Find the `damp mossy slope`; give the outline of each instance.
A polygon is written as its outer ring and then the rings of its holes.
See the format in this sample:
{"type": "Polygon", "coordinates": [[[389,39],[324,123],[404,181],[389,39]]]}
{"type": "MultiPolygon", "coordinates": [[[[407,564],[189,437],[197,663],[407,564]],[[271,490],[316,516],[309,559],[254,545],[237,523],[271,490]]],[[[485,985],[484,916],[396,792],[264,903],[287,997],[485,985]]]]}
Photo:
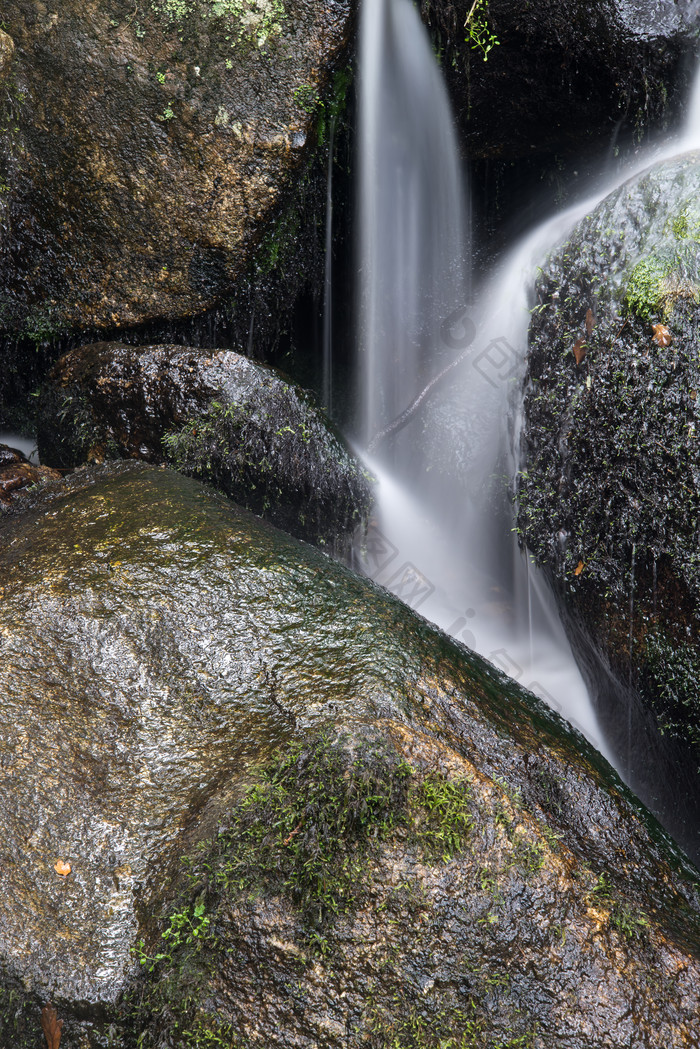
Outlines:
{"type": "Polygon", "coordinates": [[[0,807],[6,862],[0,865],[0,1034],[22,1049],[37,1044],[40,1004],[51,997],[65,1023],[61,1047],[206,1046],[430,1046],[459,1035],[462,1045],[601,1047],[645,1038],[647,1046],[691,1045],[698,1007],[700,918],[696,873],[590,746],[540,702],[370,583],[179,473],[136,463],[82,470],[62,490],[45,493],[20,517],[2,522],[0,632],[2,638],[0,744],[9,790],[0,807]]]}

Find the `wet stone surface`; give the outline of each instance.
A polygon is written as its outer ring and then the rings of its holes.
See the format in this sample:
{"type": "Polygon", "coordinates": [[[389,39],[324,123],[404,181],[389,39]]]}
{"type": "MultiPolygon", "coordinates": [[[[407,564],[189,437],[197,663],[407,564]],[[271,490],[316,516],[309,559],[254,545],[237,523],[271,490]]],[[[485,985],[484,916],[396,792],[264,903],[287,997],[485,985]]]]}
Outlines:
{"type": "Polygon", "coordinates": [[[134,346],[105,342],[74,349],[57,362],[43,387],[38,412],[38,445],[42,459],[54,466],[71,468],[87,462],[120,457],[159,462],[165,459],[182,470],[209,482],[243,505],[298,537],[340,551],[355,529],[367,519],[372,502],[370,477],[306,390],[287,382],[281,375],[230,350],[203,350],[173,346],[134,346]]]}
{"type": "Polygon", "coordinates": [[[158,318],[188,317],[228,297],[288,198],[299,192],[294,180],[316,146],[319,105],[336,65],[346,61],[352,28],[352,6],[345,0],[240,0],[215,4],[212,0],[45,0],[9,0],[2,6],[3,26],[15,44],[10,87],[0,105],[0,173],[8,188],[0,201],[0,213],[5,230],[0,247],[0,328],[43,341],[64,331],[123,327],[158,318]]]}
{"type": "Polygon", "coordinates": [[[539,280],[533,317],[526,393],[519,526],[529,547],[554,578],[569,618],[570,634],[598,693],[621,696],[622,710],[611,711],[610,726],[622,752],[629,747],[627,711],[638,701],[661,730],[674,792],[687,794],[686,846],[699,855],[697,815],[700,792],[700,709],[697,686],[700,663],[700,569],[697,526],[700,503],[699,389],[700,283],[700,156],[692,153],[649,169],[614,192],[576,227],[564,245],[550,257],[539,280]]]}
{"type": "MultiPolygon", "coordinates": [[[[517,157],[526,163],[537,153],[555,154],[557,159],[573,154],[584,165],[586,149],[609,148],[610,140],[660,121],[685,98],[695,52],[699,13],[694,3],[669,0],[638,3],[627,0],[543,0],[536,4],[524,4],[516,0],[490,0],[485,15],[484,42],[492,35],[499,43],[489,51],[487,62],[465,23],[474,12],[471,0],[433,0],[424,6],[425,16],[444,54],[443,67],[455,106],[458,123],[469,146],[470,156],[511,162],[517,157]]],[[[550,169],[544,177],[555,183],[550,169]]]]}
{"type": "Polygon", "coordinates": [[[163,468],[126,464],[82,470],[20,517],[0,522],[0,758],[3,774],[0,791],[0,1043],[30,1049],[40,1045],[39,1006],[51,997],[65,1023],[60,1048],[157,1046],[264,1045],[437,1046],[436,1031],[470,1044],[588,1047],[694,1045],[700,1003],[700,904],[695,871],[588,745],[543,705],[374,586],[187,478],[163,468]]]}

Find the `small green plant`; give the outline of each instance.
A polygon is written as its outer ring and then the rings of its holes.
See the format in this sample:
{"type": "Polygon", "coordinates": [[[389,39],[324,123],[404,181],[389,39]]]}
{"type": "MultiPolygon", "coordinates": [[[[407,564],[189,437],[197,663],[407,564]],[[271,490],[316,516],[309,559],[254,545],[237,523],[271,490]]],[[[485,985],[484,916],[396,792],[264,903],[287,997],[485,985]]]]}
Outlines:
{"type": "Polygon", "coordinates": [[[648,917],[641,911],[635,910],[625,903],[616,902],[613,907],[610,918],[610,923],[627,939],[640,939],[646,934],[650,923],[648,917]]]}
{"type": "Polygon", "coordinates": [[[160,71],[156,73],[156,77],[157,81],[161,84],[165,84],[166,80],[166,74],[160,71]]]}
{"type": "Polygon", "coordinates": [[[466,18],[464,27],[467,32],[465,39],[471,48],[480,52],[485,62],[491,52],[500,42],[492,30],[488,18],[488,0],[474,0],[466,18]]]}
{"type": "Polygon", "coordinates": [[[199,951],[212,937],[210,926],[212,918],[207,914],[204,902],[200,900],[193,905],[171,915],[162,936],[168,948],[153,955],[147,954],[144,940],[139,940],[134,952],[140,964],[148,967],[148,971],[152,971],[162,961],[172,964],[174,952],[183,947],[194,948],[195,952],[199,951]]]}
{"type": "Polygon", "coordinates": [[[470,785],[464,780],[452,781],[435,774],[427,774],[412,787],[409,798],[414,815],[417,837],[427,854],[435,858],[440,857],[446,862],[463,849],[470,835],[474,820],[471,809],[472,793],[470,785]]]}
{"type": "Polygon", "coordinates": [[[320,98],[317,90],[313,85],[305,83],[295,90],[293,96],[296,103],[302,110],[308,114],[314,113],[317,109],[320,103],[320,98]]]}
{"type": "Polygon", "coordinates": [[[157,118],[162,122],[167,122],[171,120],[176,116],[172,108],[171,104],[168,104],[161,115],[157,118]]]}

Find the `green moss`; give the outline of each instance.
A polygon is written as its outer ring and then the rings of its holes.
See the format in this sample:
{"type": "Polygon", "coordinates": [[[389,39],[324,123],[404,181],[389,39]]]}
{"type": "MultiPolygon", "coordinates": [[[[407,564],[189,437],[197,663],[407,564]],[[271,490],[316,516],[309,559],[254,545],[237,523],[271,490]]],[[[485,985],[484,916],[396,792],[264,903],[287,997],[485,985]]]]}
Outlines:
{"type": "Polygon", "coordinates": [[[284,892],[308,919],[314,920],[352,908],[361,894],[369,873],[367,850],[370,843],[385,839],[407,819],[407,799],[411,768],[383,745],[369,745],[355,755],[323,738],[314,743],[298,745],[262,772],[261,782],[250,790],[236,812],[231,826],[217,841],[216,877],[226,890],[284,892]]]}
{"type": "Polygon", "coordinates": [[[506,1034],[505,1039],[495,1039],[488,1037],[487,1026],[474,1004],[467,1010],[455,1008],[434,1012],[429,1015],[403,1002],[406,1015],[401,1015],[404,1010],[397,1010],[398,1015],[391,1017],[381,1014],[371,1014],[367,1020],[371,1034],[365,1044],[373,1049],[532,1049],[536,1032],[533,1027],[521,1034],[506,1034]]]}
{"type": "MultiPolygon", "coordinates": [[[[262,896],[282,896],[289,900],[299,917],[305,948],[298,964],[304,969],[310,956],[324,958],[331,948],[328,936],[338,917],[352,912],[372,887],[374,868],[382,843],[402,838],[429,862],[439,862],[467,847],[473,820],[471,787],[462,780],[450,780],[436,772],[419,773],[386,742],[370,740],[357,745],[342,737],[336,740],[321,737],[277,753],[261,771],[215,839],[205,843],[187,863],[192,889],[186,890],[164,922],[160,945],[150,950],[141,941],[136,953],[151,981],[136,1006],[137,1024],[147,1031],[151,1016],[170,1012],[169,1029],[189,1047],[239,1044],[226,1022],[200,1008],[209,970],[222,946],[218,914],[225,901],[245,901],[262,896]]],[[[140,1047],[152,1045],[144,1034],[140,1047]]]]}
{"type": "Polygon", "coordinates": [[[625,296],[625,304],[629,310],[648,322],[658,318],[662,315],[668,272],[668,267],[655,257],[651,256],[640,260],[635,266],[630,275],[625,296]]]}
{"type": "Polygon", "coordinates": [[[245,41],[255,44],[259,48],[265,47],[270,40],[281,35],[283,22],[286,14],[282,0],[150,0],[151,10],[163,20],[181,30],[195,14],[201,18],[222,19],[228,32],[226,37],[233,45],[245,41]]]}

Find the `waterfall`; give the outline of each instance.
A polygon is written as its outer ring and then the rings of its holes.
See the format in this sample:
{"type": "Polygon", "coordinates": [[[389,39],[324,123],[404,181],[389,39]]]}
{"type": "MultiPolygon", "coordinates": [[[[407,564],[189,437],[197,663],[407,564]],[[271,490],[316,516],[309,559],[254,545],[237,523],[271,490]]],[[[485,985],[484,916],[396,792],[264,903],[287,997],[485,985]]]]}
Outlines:
{"type": "Polygon", "coordinates": [[[479,296],[479,307],[467,307],[468,243],[457,140],[444,83],[424,27],[411,0],[366,0],[362,13],[360,65],[360,298],[362,431],[366,446],[383,428],[387,435],[369,462],[380,481],[377,519],[357,552],[357,566],[559,710],[605,753],[596,717],[547,588],[514,543],[512,510],[503,485],[494,479],[509,472],[508,399],[522,378],[529,320],[527,278],[571,218],[557,218],[522,242],[479,296]],[[392,419],[400,417],[431,380],[442,373],[441,381],[400,430],[389,432],[392,419]]]}
{"type": "MultiPolygon", "coordinates": [[[[418,13],[411,0],[367,0],[363,5],[360,50],[360,105],[359,196],[361,259],[361,432],[365,445],[411,403],[445,354],[439,338],[440,325],[456,308],[464,305],[466,248],[462,170],[445,86],[418,13]]],[[[391,456],[396,463],[403,449],[405,463],[415,464],[415,448],[401,436],[391,443],[391,456]]]]}

